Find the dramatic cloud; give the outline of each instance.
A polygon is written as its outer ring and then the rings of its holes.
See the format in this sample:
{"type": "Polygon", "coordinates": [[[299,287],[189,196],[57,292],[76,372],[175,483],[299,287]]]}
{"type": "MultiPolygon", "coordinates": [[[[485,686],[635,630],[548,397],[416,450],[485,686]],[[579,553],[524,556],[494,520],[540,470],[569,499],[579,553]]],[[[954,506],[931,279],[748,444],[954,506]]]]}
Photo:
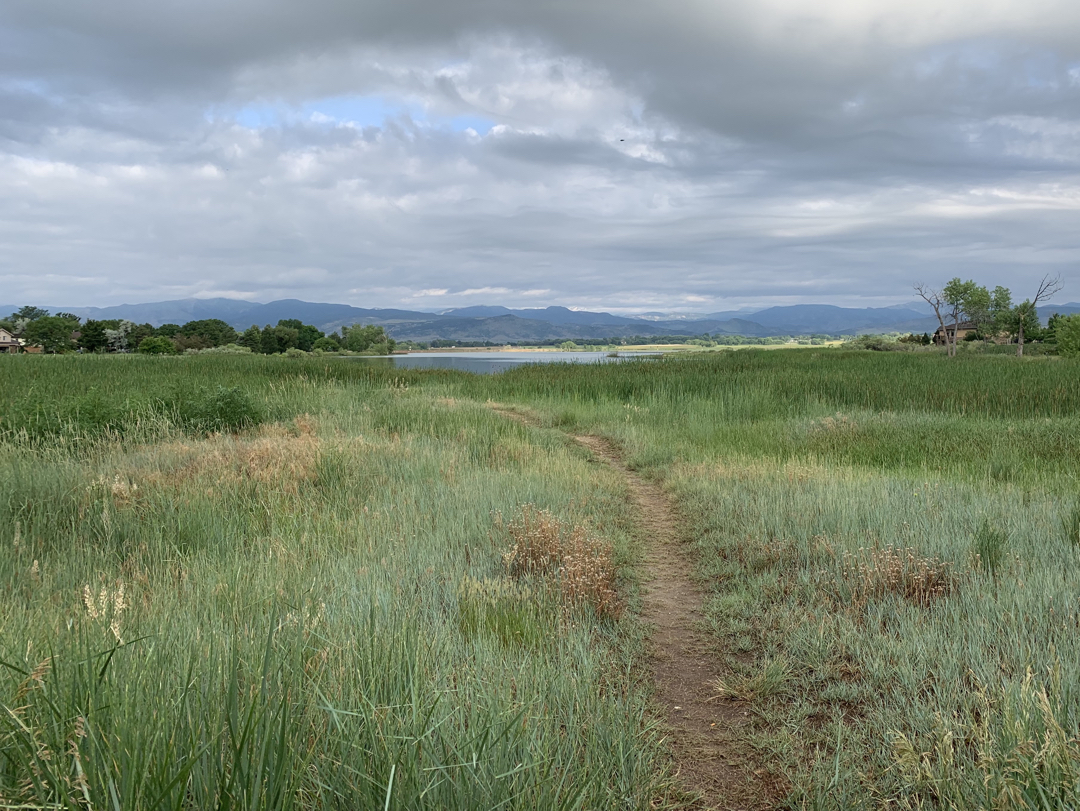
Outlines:
{"type": "Polygon", "coordinates": [[[583,0],[572,4],[410,0],[263,0],[70,3],[66,0],[7,0],[0,16],[0,301],[99,304],[193,296],[294,297],[376,306],[444,307],[481,303],[707,311],[741,305],[819,301],[876,304],[909,298],[912,280],[939,281],[957,274],[1014,286],[1021,297],[1047,271],[1079,283],[1080,227],[1080,5],[1049,0],[884,1],[708,0],[583,0]]]}

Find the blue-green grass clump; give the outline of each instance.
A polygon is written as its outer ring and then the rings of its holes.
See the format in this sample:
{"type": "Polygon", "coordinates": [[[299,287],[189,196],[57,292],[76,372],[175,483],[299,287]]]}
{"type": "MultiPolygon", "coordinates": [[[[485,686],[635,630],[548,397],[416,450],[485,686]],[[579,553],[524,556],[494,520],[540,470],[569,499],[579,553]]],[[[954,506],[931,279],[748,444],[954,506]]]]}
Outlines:
{"type": "Polygon", "coordinates": [[[669,794],[669,768],[637,673],[641,633],[631,617],[619,620],[564,609],[557,594],[508,581],[493,517],[534,503],[572,526],[589,526],[615,547],[623,590],[633,594],[631,527],[618,477],[588,464],[556,435],[512,424],[478,403],[450,397],[444,376],[430,376],[427,390],[353,366],[289,359],[147,356],[134,358],[48,358],[10,365],[18,393],[5,392],[8,403],[23,404],[26,390],[51,391],[58,412],[94,391],[108,392],[121,422],[135,413],[141,424],[98,431],[68,421],[49,431],[9,430],[0,442],[0,790],[4,803],[41,808],[648,808],[669,794]],[[171,402],[154,423],[135,404],[171,402]],[[183,389],[191,408],[167,398],[183,389]]]}

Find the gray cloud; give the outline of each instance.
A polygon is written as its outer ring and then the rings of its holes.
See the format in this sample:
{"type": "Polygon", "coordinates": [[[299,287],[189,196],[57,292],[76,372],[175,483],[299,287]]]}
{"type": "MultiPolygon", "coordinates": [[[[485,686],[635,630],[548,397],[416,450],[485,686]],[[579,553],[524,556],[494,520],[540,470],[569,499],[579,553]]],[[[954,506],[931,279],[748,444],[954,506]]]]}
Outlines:
{"type": "Polygon", "coordinates": [[[150,5],[127,0],[75,5],[57,0],[9,0],[0,20],[0,299],[85,304],[224,294],[264,300],[286,296],[378,306],[438,307],[483,301],[529,306],[557,303],[618,309],[722,309],[730,305],[814,301],[885,303],[909,297],[911,281],[963,274],[1022,288],[1047,271],[1075,279],[1080,194],[1080,10],[1068,3],[960,0],[945,10],[928,2],[854,4],[838,0],[711,3],[589,0],[569,5],[491,2],[171,1],[150,5]]]}

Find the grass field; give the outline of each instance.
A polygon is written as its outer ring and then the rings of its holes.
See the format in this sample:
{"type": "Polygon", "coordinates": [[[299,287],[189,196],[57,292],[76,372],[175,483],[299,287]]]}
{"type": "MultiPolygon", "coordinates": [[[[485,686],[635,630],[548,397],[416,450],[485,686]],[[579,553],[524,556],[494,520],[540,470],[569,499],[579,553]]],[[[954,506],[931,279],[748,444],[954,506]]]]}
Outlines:
{"type": "Polygon", "coordinates": [[[596,366],[536,365],[485,378],[442,371],[386,371],[347,361],[253,357],[17,357],[0,359],[0,700],[0,798],[10,806],[156,808],[649,808],[674,804],[673,767],[651,714],[641,668],[644,630],[636,619],[638,547],[621,480],[563,439],[564,429],[606,435],[641,473],[664,483],[683,516],[687,549],[707,590],[710,629],[727,662],[716,695],[753,711],[753,746],[790,788],[787,804],[797,808],[1072,808],[1080,795],[1080,364],[1062,359],[836,351],[810,347],[797,351],[716,352],[596,366]],[[513,578],[503,559],[523,504],[547,510],[568,531],[579,526],[611,553],[625,610],[614,615],[568,599],[547,574],[513,578]],[[484,407],[492,399],[538,413],[547,428],[525,428],[484,407]]]}

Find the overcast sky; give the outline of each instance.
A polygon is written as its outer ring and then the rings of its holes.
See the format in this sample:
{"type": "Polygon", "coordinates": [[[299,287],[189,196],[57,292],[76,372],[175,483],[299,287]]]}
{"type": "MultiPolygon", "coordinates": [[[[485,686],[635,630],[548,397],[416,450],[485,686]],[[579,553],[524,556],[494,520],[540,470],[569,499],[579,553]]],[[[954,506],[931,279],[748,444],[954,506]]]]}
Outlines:
{"type": "Polygon", "coordinates": [[[1029,297],[1042,274],[1061,273],[1067,284],[1058,301],[1080,300],[1080,5],[1074,0],[423,0],[3,0],[0,14],[0,302],[76,306],[220,295],[262,301],[284,298],[431,309],[477,304],[707,312],[745,306],[814,302],[875,306],[910,300],[912,282],[942,283],[954,274],[1012,287],[1017,298],[1029,297]]]}

